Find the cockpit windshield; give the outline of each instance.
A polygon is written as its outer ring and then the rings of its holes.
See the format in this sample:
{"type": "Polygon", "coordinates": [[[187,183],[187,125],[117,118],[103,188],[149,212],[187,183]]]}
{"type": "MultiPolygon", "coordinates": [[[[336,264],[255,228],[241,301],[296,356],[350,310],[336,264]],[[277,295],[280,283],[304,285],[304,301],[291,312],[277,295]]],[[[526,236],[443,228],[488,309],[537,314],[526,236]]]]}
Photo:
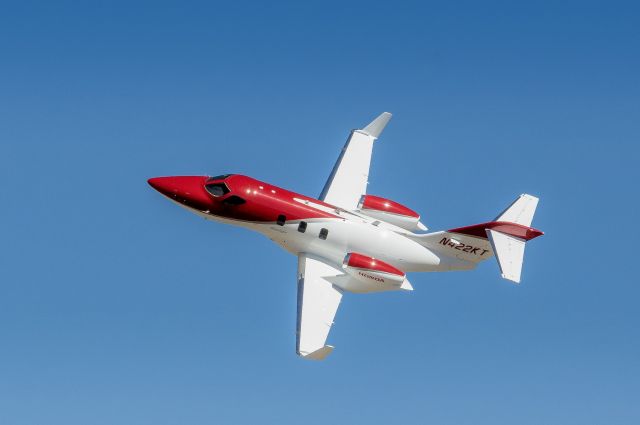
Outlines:
{"type": "Polygon", "coordinates": [[[208,182],[222,180],[224,180],[229,177],[233,175],[234,174],[226,174],[222,175],[219,175],[210,177],[207,181],[208,182]]]}

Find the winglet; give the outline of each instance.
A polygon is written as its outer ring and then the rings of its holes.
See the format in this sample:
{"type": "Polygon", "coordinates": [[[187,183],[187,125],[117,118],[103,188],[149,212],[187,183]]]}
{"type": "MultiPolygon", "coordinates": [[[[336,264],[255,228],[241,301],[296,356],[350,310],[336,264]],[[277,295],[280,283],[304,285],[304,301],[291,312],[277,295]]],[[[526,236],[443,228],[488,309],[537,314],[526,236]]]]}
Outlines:
{"type": "Polygon", "coordinates": [[[333,351],[334,347],[329,345],[325,345],[325,346],[317,350],[307,354],[301,354],[300,352],[301,357],[305,359],[316,360],[323,360],[333,351]]]}
{"type": "Polygon", "coordinates": [[[364,128],[362,131],[375,138],[378,138],[391,118],[393,114],[386,112],[384,112],[380,115],[364,128]]]}

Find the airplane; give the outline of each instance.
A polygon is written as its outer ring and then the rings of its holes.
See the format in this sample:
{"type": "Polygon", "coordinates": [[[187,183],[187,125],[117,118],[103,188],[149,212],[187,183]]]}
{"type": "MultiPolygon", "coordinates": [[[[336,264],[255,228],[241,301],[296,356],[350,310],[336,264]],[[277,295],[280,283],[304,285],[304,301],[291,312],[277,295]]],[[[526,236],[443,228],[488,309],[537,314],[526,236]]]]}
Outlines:
{"type": "Polygon", "coordinates": [[[359,293],[414,290],[406,274],[412,272],[435,272],[473,269],[481,262],[495,256],[504,279],[520,283],[525,243],[543,234],[540,230],[530,227],[539,199],[528,194],[522,194],[492,221],[430,233],[416,212],[393,200],[367,194],[370,163],[373,147],[392,115],[385,111],[364,128],[352,130],[319,197],[315,199],[241,174],[228,174],[213,176],[176,176],[150,178],[148,183],[168,199],[207,220],[248,228],[264,235],[298,258],[297,275],[297,304],[296,353],[305,359],[323,360],[335,349],[326,342],[344,292],[359,293]]]}

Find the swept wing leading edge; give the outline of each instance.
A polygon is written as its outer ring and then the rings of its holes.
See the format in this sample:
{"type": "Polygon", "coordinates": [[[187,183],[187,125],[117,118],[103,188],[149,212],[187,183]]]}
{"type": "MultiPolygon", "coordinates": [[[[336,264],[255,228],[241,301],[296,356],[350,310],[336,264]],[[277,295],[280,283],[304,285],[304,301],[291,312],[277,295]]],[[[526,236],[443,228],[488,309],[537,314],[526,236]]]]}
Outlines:
{"type": "Polygon", "coordinates": [[[384,112],[363,129],[353,130],[343,149],[321,194],[320,199],[330,204],[349,210],[355,210],[361,197],[366,193],[373,143],[380,135],[392,116],[389,112],[384,112]]]}

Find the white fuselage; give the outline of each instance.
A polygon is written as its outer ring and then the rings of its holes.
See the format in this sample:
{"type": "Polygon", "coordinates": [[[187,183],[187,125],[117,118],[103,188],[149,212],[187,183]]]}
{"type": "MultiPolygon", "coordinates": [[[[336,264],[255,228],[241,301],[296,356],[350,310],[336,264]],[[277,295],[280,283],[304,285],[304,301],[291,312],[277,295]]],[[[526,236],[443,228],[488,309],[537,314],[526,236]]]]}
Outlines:
{"type": "Polygon", "coordinates": [[[420,272],[443,271],[469,269],[471,265],[467,262],[438,254],[407,237],[410,232],[396,226],[350,212],[341,211],[342,218],[330,218],[302,220],[308,223],[305,232],[298,231],[300,220],[288,222],[281,226],[275,223],[259,223],[242,221],[210,215],[176,202],[179,205],[208,220],[247,228],[263,234],[287,251],[296,256],[303,253],[323,258],[337,264],[341,264],[346,254],[353,252],[380,259],[406,272],[420,272]],[[323,228],[327,230],[327,239],[320,239],[320,233],[323,228]]]}

